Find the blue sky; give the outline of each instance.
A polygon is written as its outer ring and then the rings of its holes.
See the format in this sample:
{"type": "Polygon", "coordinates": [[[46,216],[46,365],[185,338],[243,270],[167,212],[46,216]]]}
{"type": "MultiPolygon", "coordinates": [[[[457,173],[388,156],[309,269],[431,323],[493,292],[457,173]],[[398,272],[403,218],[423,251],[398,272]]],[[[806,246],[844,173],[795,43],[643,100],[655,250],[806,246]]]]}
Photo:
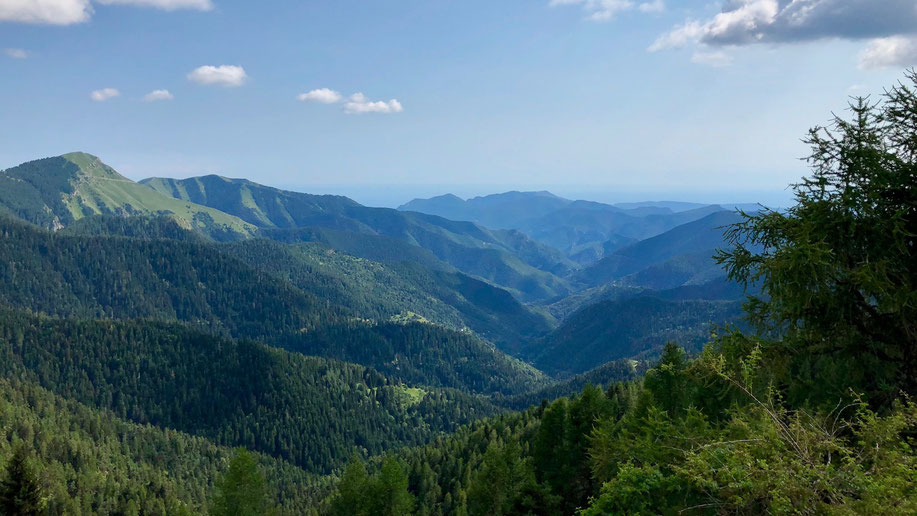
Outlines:
{"type": "Polygon", "coordinates": [[[227,0],[0,0],[0,167],[78,149],[96,154],[130,178],[214,173],[318,192],[340,191],[381,205],[383,197],[409,197],[454,191],[467,195],[507,189],[540,189],[615,200],[642,198],[755,201],[787,196],[784,186],[805,174],[803,137],[806,130],[844,107],[847,95],[877,93],[900,78],[903,68],[917,63],[917,0],[831,0],[716,0],[651,2],[635,0],[389,0],[313,0],[256,2],[227,0]]]}

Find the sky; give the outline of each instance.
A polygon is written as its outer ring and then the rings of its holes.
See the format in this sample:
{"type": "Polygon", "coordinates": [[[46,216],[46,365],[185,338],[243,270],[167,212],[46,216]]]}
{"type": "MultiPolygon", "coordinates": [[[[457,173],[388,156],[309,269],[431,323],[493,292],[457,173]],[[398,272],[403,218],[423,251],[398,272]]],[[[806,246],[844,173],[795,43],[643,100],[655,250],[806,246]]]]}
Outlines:
{"type": "Polygon", "coordinates": [[[656,199],[782,203],[791,197],[786,186],[806,174],[804,135],[811,126],[828,123],[832,112],[842,113],[850,95],[875,95],[902,78],[903,69],[917,64],[917,0],[270,0],[0,0],[0,168],[76,150],[93,153],[131,179],[155,176],[184,177],[212,173],[318,193],[344,193],[369,204],[398,204],[414,197],[453,192],[465,197],[499,191],[548,189],[562,195],[611,201],[656,199]]]}

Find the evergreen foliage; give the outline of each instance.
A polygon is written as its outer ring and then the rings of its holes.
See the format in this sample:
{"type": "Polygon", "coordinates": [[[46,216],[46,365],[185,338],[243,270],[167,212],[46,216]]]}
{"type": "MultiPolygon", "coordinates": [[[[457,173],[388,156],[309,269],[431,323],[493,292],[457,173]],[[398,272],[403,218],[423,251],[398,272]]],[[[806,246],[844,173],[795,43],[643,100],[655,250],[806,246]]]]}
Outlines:
{"type": "Polygon", "coordinates": [[[42,514],[45,505],[39,480],[30,462],[29,450],[25,444],[20,444],[15,450],[6,468],[5,476],[0,484],[0,508],[3,514],[10,516],[38,516],[42,514]]]}
{"type": "Polygon", "coordinates": [[[231,459],[227,470],[216,482],[214,499],[209,514],[213,516],[268,516],[276,511],[271,505],[268,487],[264,476],[259,470],[258,464],[254,457],[243,448],[239,448],[231,459]]]}
{"type": "Polygon", "coordinates": [[[441,432],[450,431],[471,420],[497,412],[489,402],[451,390],[414,390],[361,366],[285,352],[249,341],[235,342],[209,336],[179,325],[144,321],[125,322],[53,320],[10,312],[0,312],[0,374],[36,382],[53,392],[88,405],[113,411],[120,418],[201,435],[223,445],[241,446],[280,458],[313,472],[328,472],[343,461],[355,444],[366,454],[377,454],[398,445],[421,444],[441,432]]]}

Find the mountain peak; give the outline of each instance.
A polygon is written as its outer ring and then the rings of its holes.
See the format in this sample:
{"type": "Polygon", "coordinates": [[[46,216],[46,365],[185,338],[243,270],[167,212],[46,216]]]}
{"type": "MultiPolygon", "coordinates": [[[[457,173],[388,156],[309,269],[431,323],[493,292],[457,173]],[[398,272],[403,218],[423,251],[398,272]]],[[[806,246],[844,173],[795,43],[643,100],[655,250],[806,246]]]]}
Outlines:
{"type": "Polygon", "coordinates": [[[70,152],[59,157],[64,159],[77,166],[82,175],[105,179],[111,179],[127,181],[132,181],[121,175],[111,167],[102,162],[97,156],[83,152],[70,152]]]}

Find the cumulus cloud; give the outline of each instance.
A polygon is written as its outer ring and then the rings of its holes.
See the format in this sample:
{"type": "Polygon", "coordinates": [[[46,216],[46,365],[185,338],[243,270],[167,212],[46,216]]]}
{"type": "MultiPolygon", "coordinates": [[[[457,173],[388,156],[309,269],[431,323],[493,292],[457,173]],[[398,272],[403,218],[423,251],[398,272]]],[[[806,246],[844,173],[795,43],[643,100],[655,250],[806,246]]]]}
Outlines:
{"type": "Polygon", "coordinates": [[[113,4],[156,8],[169,11],[184,9],[188,9],[204,11],[208,11],[213,9],[213,3],[209,0],[94,0],[100,4],[115,5],[113,4]]]}
{"type": "Polygon", "coordinates": [[[864,69],[876,69],[892,67],[902,68],[917,65],[917,37],[891,36],[891,37],[873,39],[862,52],[859,57],[859,68],[864,69]]]}
{"type": "Polygon", "coordinates": [[[34,24],[59,25],[68,25],[87,21],[92,16],[93,10],[89,0],[0,0],[0,21],[34,24]]]}
{"type": "Polygon", "coordinates": [[[322,89],[317,89],[298,95],[298,100],[306,102],[315,102],[327,104],[335,104],[343,99],[342,95],[337,91],[326,88],[320,88],[322,89]]]}
{"type": "Polygon", "coordinates": [[[4,54],[14,59],[25,59],[29,57],[29,52],[23,49],[15,48],[7,48],[3,50],[4,54]]]}
{"type": "Polygon", "coordinates": [[[206,65],[198,68],[189,73],[186,77],[193,82],[204,85],[216,85],[230,87],[237,87],[243,85],[249,77],[241,66],[229,65],[214,66],[206,65]]]}
{"type": "Polygon", "coordinates": [[[164,100],[173,100],[174,96],[167,90],[163,89],[159,89],[151,92],[144,96],[143,99],[144,102],[152,102],[164,100]]]}
{"type": "Polygon", "coordinates": [[[689,22],[660,37],[651,48],[658,49],[698,42],[709,45],[744,45],[756,43],[782,43],[804,41],[827,38],[837,38],[853,40],[884,37],[917,32],[917,5],[911,0],[726,0],[720,13],[705,22],[689,22]]]}
{"type": "Polygon", "coordinates": [[[383,114],[398,113],[404,110],[399,100],[393,99],[387,102],[381,101],[371,101],[365,97],[362,93],[356,93],[350,97],[345,106],[345,112],[349,114],[383,113],[383,114]]]}
{"type": "Polygon", "coordinates": [[[97,102],[101,102],[120,96],[119,90],[112,88],[104,88],[102,89],[93,91],[90,95],[91,99],[97,102]]]}
{"type": "Polygon", "coordinates": [[[690,59],[694,63],[718,68],[730,66],[732,63],[732,57],[722,51],[707,52],[699,51],[695,51],[690,59]]]}

